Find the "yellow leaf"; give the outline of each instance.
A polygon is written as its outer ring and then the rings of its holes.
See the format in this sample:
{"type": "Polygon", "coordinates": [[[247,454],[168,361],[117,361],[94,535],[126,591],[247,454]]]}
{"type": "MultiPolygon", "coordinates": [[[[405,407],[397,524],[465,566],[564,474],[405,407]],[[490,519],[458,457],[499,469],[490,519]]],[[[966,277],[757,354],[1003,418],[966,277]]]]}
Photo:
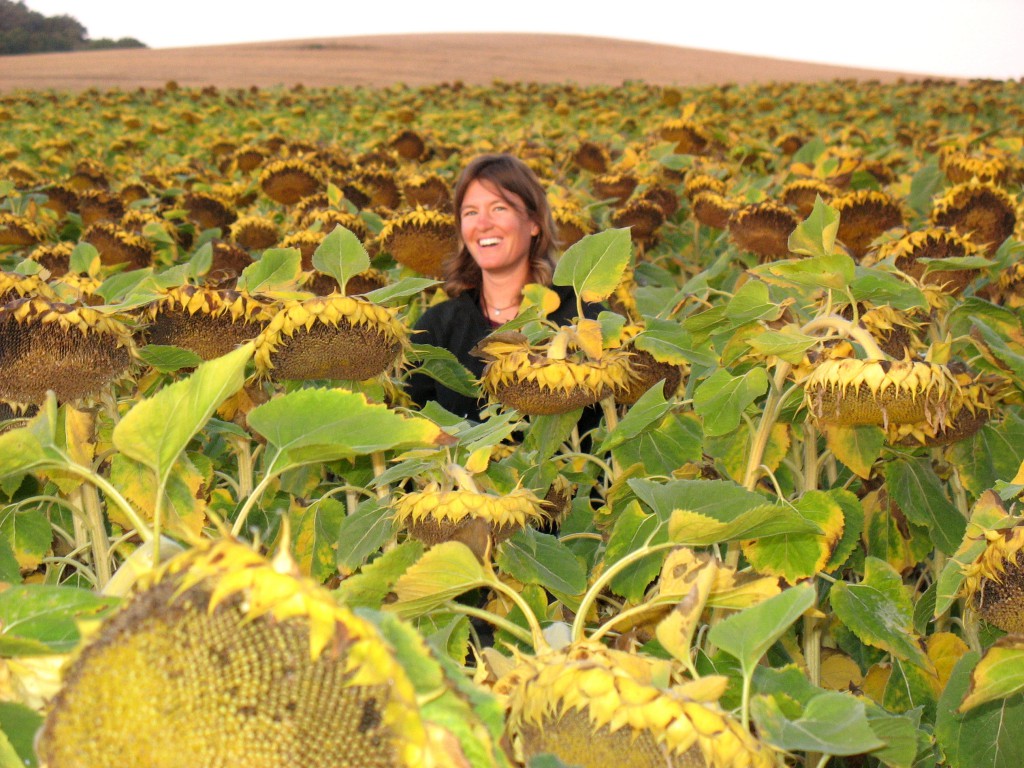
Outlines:
{"type": "Polygon", "coordinates": [[[952,672],[953,668],[963,655],[968,652],[969,648],[963,640],[951,632],[938,632],[926,638],[926,653],[933,663],[937,673],[936,696],[944,690],[952,672]]]}
{"type": "Polygon", "coordinates": [[[859,666],[845,653],[828,649],[823,649],[823,656],[821,664],[821,684],[823,688],[840,691],[847,691],[862,687],[863,678],[859,666]]]}
{"type": "Polygon", "coordinates": [[[465,463],[465,469],[472,474],[477,474],[486,471],[489,463],[492,452],[491,446],[485,446],[477,449],[472,452],[465,463]]]}
{"type": "Polygon", "coordinates": [[[891,664],[887,662],[883,662],[872,666],[868,671],[861,684],[861,688],[865,695],[881,706],[885,698],[885,691],[892,672],[891,664]]]}
{"type": "Polygon", "coordinates": [[[603,340],[600,322],[585,318],[578,321],[574,337],[577,346],[592,360],[599,360],[603,352],[603,340]]]}
{"type": "Polygon", "coordinates": [[[523,295],[524,299],[521,310],[531,307],[538,307],[542,315],[546,317],[557,310],[561,303],[558,294],[549,288],[539,284],[527,284],[523,290],[523,295]]]}
{"type": "Polygon", "coordinates": [[[957,710],[962,713],[990,701],[1005,698],[1024,690],[1024,638],[1019,635],[1009,635],[999,639],[986,651],[971,674],[969,690],[957,710]]]}
{"type": "Polygon", "coordinates": [[[689,661],[692,638],[697,627],[717,572],[717,561],[710,557],[695,558],[691,550],[675,550],[673,554],[678,553],[677,561],[672,565],[667,559],[664,570],[671,570],[674,589],[683,596],[669,616],[660,622],[656,629],[656,636],[664,648],[681,661],[689,661]]]}

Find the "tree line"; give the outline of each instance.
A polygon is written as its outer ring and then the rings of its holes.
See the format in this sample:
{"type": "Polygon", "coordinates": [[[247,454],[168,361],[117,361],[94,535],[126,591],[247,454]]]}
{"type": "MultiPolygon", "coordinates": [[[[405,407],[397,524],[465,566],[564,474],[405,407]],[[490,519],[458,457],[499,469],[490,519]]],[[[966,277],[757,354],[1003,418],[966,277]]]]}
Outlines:
{"type": "Polygon", "coordinates": [[[117,48],[145,48],[145,44],[134,38],[123,38],[116,40],[105,38],[94,40],[90,39],[86,28],[74,18],[68,15],[61,15],[49,17],[27,8],[24,2],[13,2],[9,0],[0,0],[0,55],[72,51],[117,48]]]}

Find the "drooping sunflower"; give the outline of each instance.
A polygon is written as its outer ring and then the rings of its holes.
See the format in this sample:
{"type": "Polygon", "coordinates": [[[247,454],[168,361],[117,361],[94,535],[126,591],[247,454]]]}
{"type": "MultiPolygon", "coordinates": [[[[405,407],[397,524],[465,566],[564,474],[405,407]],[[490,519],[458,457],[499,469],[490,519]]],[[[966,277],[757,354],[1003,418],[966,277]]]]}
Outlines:
{"type": "Polygon", "coordinates": [[[863,425],[878,425],[887,429],[901,425],[920,423],[937,432],[950,426],[950,419],[964,404],[964,396],[958,381],[947,366],[927,362],[909,361],[865,360],[851,358],[825,359],[815,367],[804,383],[805,405],[817,423],[848,426],[863,425]]]}
{"type": "Polygon", "coordinates": [[[709,154],[714,147],[714,139],[711,133],[702,125],[685,117],[664,122],[659,130],[662,140],[676,142],[674,153],[699,156],[709,154]]]}
{"type": "Polygon", "coordinates": [[[100,277],[84,273],[70,272],[54,277],[49,282],[49,286],[57,296],[59,301],[71,304],[83,304],[91,306],[101,305],[105,303],[105,299],[97,293],[103,281],[100,277]]]}
{"type": "Polygon", "coordinates": [[[412,211],[386,221],[378,237],[380,248],[390,253],[397,262],[425,276],[436,278],[442,277],[444,262],[455,255],[458,247],[458,237],[454,216],[439,211],[422,208],[417,208],[412,211]]]}
{"type": "Polygon", "coordinates": [[[35,297],[15,300],[0,307],[0,399],[15,403],[42,404],[48,390],[53,390],[60,402],[76,403],[95,396],[110,384],[126,375],[134,358],[134,346],[130,330],[120,321],[83,305],[70,305],[35,297]]]}
{"type": "Polygon", "coordinates": [[[388,146],[396,152],[402,159],[414,161],[425,159],[428,153],[427,143],[419,133],[411,129],[404,129],[391,136],[388,140],[388,146]]]}
{"type": "Polygon", "coordinates": [[[631,238],[639,247],[650,247],[656,240],[656,232],[665,220],[664,212],[656,203],[640,199],[633,199],[614,211],[610,218],[611,222],[615,227],[624,228],[629,228],[631,238]]]}
{"type": "Polygon", "coordinates": [[[189,220],[201,231],[218,227],[224,234],[237,218],[237,214],[227,202],[211,194],[196,192],[189,192],[184,195],[182,206],[187,212],[189,220]]]}
{"type": "Polygon", "coordinates": [[[817,197],[821,197],[824,202],[828,203],[835,195],[837,191],[834,187],[819,179],[805,179],[795,180],[785,185],[781,190],[780,197],[783,203],[795,209],[799,217],[806,218],[811,214],[817,197]]]}
{"type": "Polygon", "coordinates": [[[416,174],[405,179],[402,184],[402,194],[408,206],[430,208],[445,211],[451,210],[451,197],[448,183],[437,174],[416,174]]]}
{"type": "Polygon", "coordinates": [[[259,168],[267,161],[270,156],[269,151],[265,148],[258,145],[253,145],[249,144],[238,148],[231,155],[231,162],[236,168],[244,173],[249,173],[259,168]]]}
{"type": "Polygon", "coordinates": [[[36,296],[47,299],[52,299],[56,298],[55,294],[39,275],[23,275],[4,271],[0,271],[0,306],[10,301],[27,297],[31,298],[36,296]]]}
{"type": "Polygon", "coordinates": [[[569,348],[568,339],[572,329],[562,328],[557,336],[543,345],[531,346],[527,338],[518,332],[497,332],[479,344],[474,353],[487,360],[481,379],[482,388],[492,399],[528,415],[547,415],[565,413],[597,402],[619,390],[627,389],[634,378],[629,353],[622,350],[604,350],[599,358],[590,357],[581,350],[569,348]]]}
{"type": "Polygon", "coordinates": [[[145,318],[149,323],[145,333],[148,343],[159,345],[173,345],[192,351],[204,360],[211,360],[228,353],[239,345],[259,335],[274,315],[274,307],[249,295],[235,291],[185,285],[168,290],[165,294],[146,309],[145,318]]]}
{"type": "Polygon", "coordinates": [[[124,203],[117,197],[104,190],[85,190],[78,195],[77,210],[81,217],[83,226],[87,227],[100,222],[116,223],[120,221],[126,212],[124,203]]]}
{"type": "Polygon", "coordinates": [[[1024,565],[1021,561],[1021,550],[1024,545],[1024,526],[1019,522],[1011,528],[986,531],[986,547],[979,557],[964,568],[965,579],[963,590],[969,602],[986,621],[1010,633],[1024,633],[1024,565]]]}
{"type": "Polygon", "coordinates": [[[730,220],[740,207],[720,193],[709,189],[697,193],[691,200],[691,207],[694,218],[702,225],[721,230],[727,229],[730,225],[730,220]]]}
{"type": "Polygon", "coordinates": [[[1016,223],[1016,202],[1008,192],[992,184],[975,180],[953,186],[935,205],[931,213],[931,221],[937,225],[951,228],[983,249],[987,255],[992,255],[1007,238],[1013,234],[1016,223]]]}
{"type": "Polygon", "coordinates": [[[739,207],[729,218],[728,223],[729,236],[736,245],[743,250],[755,254],[762,262],[785,258],[789,253],[788,239],[799,224],[799,218],[787,207],[771,200],[739,207]]]}
{"type": "Polygon", "coordinates": [[[854,258],[859,259],[866,254],[872,242],[886,231],[903,225],[904,217],[899,205],[890,195],[876,190],[865,189],[852,192],[834,198],[830,204],[840,213],[840,219],[837,237],[846,247],[854,258]]]}
{"type": "Polygon", "coordinates": [[[994,410],[1000,394],[1001,382],[969,373],[964,365],[957,363],[949,366],[959,384],[962,395],[961,403],[948,416],[945,423],[939,427],[923,422],[899,425],[892,430],[889,438],[891,443],[915,447],[920,445],[931,447],[950,445],[974,435],[988,421],[994,410]]]}
{"type": "Polygon", "coordinates": [[[338,295],[285,302],[255,342],[255,358],[259,372],[278,380],[306,380],[329,379],[362,381],[376,376],[398,361],[408,342],[406,329],[388,309],[361,298],[338,295]]]}
{"type": "Polygon", "coordinates": [[[940,167],[952,184],[966,183],[973,179],[1002,186],[1010,179],[1010,164],[1006,153],[992,148],[985,148],[978,152],[972,152],[950,145],[941,148],[938,155],[940,167]]]}
{"type": "Polygon", "coordinates": [[[238,277],[244,269],[253,263],[252,255],[242,247],[225,240],[216,238],[211,241],[212,251],[211,265],[203,279],[205,284],[210,287],[229,287],[234,285],[238,277]]]}
{"type": "Polygon", "coordinates": [[[90,226],[81,236],[81,240],[94,246],[99,253],[101,262],[106,266],[126,265],[128,269],[141,269],[152,265],[153,255],[152,245],[147,239],[126,230],[115,224],[101,221],[90,226]]]}
{"type": "Polygon", "coordinates": [[[58,243],[48,243],[37,246],[28,254],[28,258],[39,264],[50,272],[51,276],[58,277],[69,271],[70,259],[76,244],[69,241],[62,241],[58,243]]]}
{"type": "Polygon", "coordinates": [[[78,208],[78,193],[66,184],[56,183],[46,187],[43,191],[47,198],[47,201],[44,206],[56,212],[58,218],[62,218],[69,212],[77,212],[78,208]]]}
{"type": "Polygon", "coordinates": [[[274,161],[266,165],[259,175],[258,184],[266,196],[283,205],[294,205],[304,198],[322,191],[325,187],[324,173],[317,166],[298,158],[274,161]]]}
{"type": "Polygon", "coordinates": [[[666,219],[672,217],[677,211],[679,207],[679,199],[675,192],[669,187],[662,184],[652,184],[640,193],[637,199],[653,203],[658,206],[666,219]]]}
{"type": "Polygon", "coordinates": [[[919,335],[924,322],[917,322],[909,311],[900,310],[889,305],[875,305],[869,302],[859,302],[855,307],[851,304],[836,306],[837,313],[846,319],[853,321],[855,314],[857,321],[874,337],[883,353],[897,359],[904,359],[914,356],[924,346],[919,335]]]}
{"type": "Polygon", "coordinates": [[[898,239],[885,243],[874,253],[865,258],[864,263],[869,265],[891,257],[895,266],[917,281],[938,287],[947,295],[959,295],[978,274],[978,270],[933,270],[926,273],[927,263],[924,259],[935,259],[958,258],[980,255],[981,249],[972,242],[951,229],[940,227],[931,227],[926,229],[909,233],[898,239]]]}
{"type": "Polygon", "coordinates": [[[23,247],[35,245],[44,242],[47,238],[47,233],[43,226],[28,218],[10,213],[0,213],[0,246],[18,246],[23,247]]]}
{"type": "Polygon", "coordinates": [[[684,196],[692,202],[696,196],[702,192],[708,191],[716,193],[720,195],[725,195],[727,190],[726,183],[719,178],[708,173],[700,172],[691,172],[686,175],[684,186],[684,196]]]}
{"type": "Polygon", "coordinates": [[[607,148],[592,141],[582,141],[572,154],[572,161],[579,168],[595,174],[603,174],[607,173],[611,164],[611,157],[607,148]]]}
{"type": "MultiPolygon", "coordinates": [[[[369,195],[368,207],[390,211],[395,211],[401,207],[401,191],[393,172],[387,168],[379,166],[372,166],[355,172],[354,179],[360,187],[366,190],[369,195]]],[[[346,190],[346,197],[350,196],[346,190]]]]}
{"type": "Polygon", "coordinates": [[[108,176],[109,171],[101,162],[91,159],[83,159],[77,163],[73,172],[68,178],[66,183],[75,190],[80,192],[91,189],[109,189],[110,185],[108,176]]]}
{"type": "Polygon", "coordinates": [[[229,238],[241,247],[252,250],[263,250],[275,246],[280,238],[280,233],[277,225],[265,216],[242,216],[232,224],[229,231],[229,238]]]}
{"type": "Polygon", "coordinates": [[[592,189],[597,198],[611,201],[616,205],[624,203],[632,194],[639,182],[638,178],[632,172],[626,172],[602,174],[594,177],[591,182],[592,189]]]}
{"type": "Polygon", "coordinates": [[[323,768],[346,765],[388,768],[440,765],[417,706],[414,687],[388,645],[373,626],[302,577],[291,559],[278,555],[271,563],[239,542],[224,540],[204,543],[176,557],[144,581],[143,588],[85,644],[67,670],[38,738],[38,755],[53,768],[82,764],[98,768],[132,765],[168,768],[189,765],[306,766],[323,768]]]}
{"type": "Polygon", "coordinates": [[[614,766],[625,768],[769,768],[777,764],[771,752],[717,705],[725,684],[685,683],[668,689],[655,686],[656,662],[586,640],[533,658],[517,654],[518,666],[498,680],[493,690],[506,702],[508,735],[516,758],[526,763],[538,754],[551,753],[569,765],[591,768],[614,766]]]}
{"type": "Polygon", "coordinates": [[[566,202],[552,203],[551,209],[552,217],[556,230],[556,239],[559,246],[563,251],[580,240],[587,235],[594,233],[594,224],[584,216],[583,210],[579,206],[566,202]]]}

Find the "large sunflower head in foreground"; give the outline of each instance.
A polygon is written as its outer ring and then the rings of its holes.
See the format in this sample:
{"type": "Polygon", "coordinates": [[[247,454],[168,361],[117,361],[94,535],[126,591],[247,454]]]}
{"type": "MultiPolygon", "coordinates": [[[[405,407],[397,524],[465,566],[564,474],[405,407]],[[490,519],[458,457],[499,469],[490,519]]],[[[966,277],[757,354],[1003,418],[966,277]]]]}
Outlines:
{"type": "Polygon", "coordinates": [[[1007,632],[1017,634],[1024,633],[1024,565],[1021,561],[1021,550],[1024,545],[1024,525],[1018,524],[1010,529],[986,531],[986,547],[977,559],[964,568],[965,580],[963,588],[969,601],[985,620],[1007,632]]]}
{"type": "Polygon", "coordinates": [[[338,295],[285,302],[255,342],[255,358],[258,371],[277,380],[307,380],[328,379],[361,381],[378,375],[397,362],[408,342],[406,328],[388,309],[361,298],[338,295]]]}
{"type": "Polygon", "coordinates": [[[110,384],[126,375],[134,358],[134,346],[130,330],[120,321],[86,306],[52,302],[39,297],[14,300],[0,307],[0,399],[16,403],[37,404],[44,402],[48,390],[53,390],[59,402],[76,403],[98,395],[110,384]]]}
{"type": "Polygon", "coordinates": [[[120,612],[105,622],[66,670],[63,687],[53,701],[38,740],[39,756],[52,768],[85,765],[95,768],[129,765],[167,768],[190,765],[243,765],[261,768],[292,765],[332,767],[342,765],[395,768],[433,764],[411,682],[374,626],[337,603],[313,583],[298,576],[290,559],[279,556],[270,562],[240,543],[225,540],[204,544],[170,561],[120,612]]]}
{"type": "Polygon", "coordinates": [[[625,768],[735,768],[748,767],[767,768],[776,764],[772,753],[718,706],[717,701],[724,685],[685,684],[667,689],[654,685],[656,662],[592,642],[577,642],[561,650],[521,659],[518,666],[495,683],[495,692],[507,702],[507,729],[516,757],[527,763],[536,754],[551,753],[567,764],[591,768],[618,766],[625,768]]]}
{"type": "Polygon", "coordinates": [[[555,338],[543,345],[533,346],[524,335],[514,332],[502,332],[493,334],[478,345],[475,353],[487,361],[481,379],[482,388],[492,399],[528,415],[548,415],[564,413],[596,403],[617,391],[627,389],[634,378],[629,352],[621,350],[604,350],[599,357],[593,357],[578,349],[572,349],[567,340],[573,329],[563,328],[555,338]]]}

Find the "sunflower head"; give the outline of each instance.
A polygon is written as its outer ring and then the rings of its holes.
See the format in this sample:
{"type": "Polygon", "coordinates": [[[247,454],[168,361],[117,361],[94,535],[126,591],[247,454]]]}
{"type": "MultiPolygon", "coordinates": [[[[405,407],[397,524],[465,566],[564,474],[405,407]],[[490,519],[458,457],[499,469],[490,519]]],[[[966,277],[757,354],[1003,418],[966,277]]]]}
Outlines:
{"type": "Polygon", "coordinates": [[[406,327],[387,309],[364,299],[338,294],[285,302],[264,330],[255,340],[255,358],[258,371],[279,380],[308,380],[327,379],[359,381],[375,377],[397,362],[408,343],[406,327]]]}
{"type": "Polygon", "coordinates": [[[702,225],[721,230],[728,228],[733,215],[738,212],[739,206],[722,194],[709,189],[696,193],[691,202],[691,207],[694,218],[702,225]]]}
{"type": "Polygon", "coordinates": [[[969,601],[985,620],[1009,633],[1024,633],[1024,572],[1020,556],[1024,541],[1024,525],[1019,524],[1007,529],[986,531],[986,547],[977,559],[964,568],[965,579],[963,588],[969,601]]]}
{"type": "Polygon", "coordinates": [[[458,247],[458,238],[455,217],[439,211],[423,208],[417,208],[412,211],[387,221],[378,237],[380,248],[390,253],[397,262],[425,276],[439,278],[443,275],[443,263],[455,255],[458,247]]]}
{"type": "Polygon", "coordinates": [[[401,159],[415,161],[426,159],[428,152],[427,142],[417,131],[406,128],[392,135],[388,140],[388,145],[401,159]]]}
{"type": "Polygon", "coordinates": [[[582,141],[572,155],[572,161],[580,169],[596,174],[606,174],[611,166],[611,157],[607,148],[592,141],[582,141]]]}
{"type": "Polygon", "coordinates": [[[783,203],[795,210],[800,217],[807,218],[813,210],[815,202],[819,196],[827,204],[836,194],[836,189],[822,180],[809,178],[795,180],[787,184],[782,188],[780,197],[783,203]]]}
{"type": "Polygon", "coordinates": [[[631,195],[639,183],[637,176],[627,171],[617,173],[608,173],[595,176],[591,183],[594,193],[599,199],[610,200],[616,205],[622,205],[631,195]]]}
{"type": "Polygon", "coordinates": [[[705,127],[690,119],[680,118],[664,122],[659,130],[662,140],[676,142],[674,153],[699,156],[709,154],[714,147],[714,139],[711,133],[705,127]]]}
{"type": "Polygon", "coordinates": [[[899,205],[892,197],[880,191],[864,189],[851,192],[834,198],[830,204],[841,214],[837,237],[857,260],[866,254],[872,242],[886,231],[903,225],[904,217],[899,205]]]}
{"type": "Polygon", "coordinates": [[[891,257],[895,266],[916,280],[939,288],[948,295],[959,295],[977,274],[977,270],[933,270],[926,273],[928,263],[925,259],[961,258],[981,254],[980,248],[954,230],[941,227],[932,227],[909,233],[895,240],[883,244],[875,253],[864,260],[867,265],[891,257]]]}
{"type": "Polygon", "coordinates": [[[1016,202],[1010,194],[995,185],[974,179],[954,186],[935,204],[931,214],[932,221],[937,225],[954,229],[961,235],[982,248],[987,255],[992,255],[1007,238],[1013,234],[1017,219],[1016,202]]]}
{"type": "Polygon", "coordinates": [[[250,250],[264,250],[272,247],[278,243],[280,235],[277,225],[271,220],[263,216],[246,216],[238,219],[231,225],[229,232],[230,239],[241,247],[250,250]]]}
{"type": "Polygon", "coordinates": [[[104,190],[86,190],[79,194],[77,202],[78,211],[81,217],[83,226],[87,227],[100,222],[106,222],[115,223],[120,221],[126,212],[125,205],[121,199],[104,190]]]}
{"type": "Polygon", "coordinates": [[[553,203],[551,210],[556,232],[556,239],[560,248],[564,251],[587,235],[594,232],[593,222],[584,216],[583,210],[579,206],[566,202],[553,203]]]}
{"type": "Polygon", "coordinates": [[[44,242],[47,238],[46,230],[42,226],[31,219],[11,213],[0,213],[0,246],[14,246],[23,247],[32,246],[44,242]]]}
{"type": "Polygon", "coordinates": [[[56,299],[55,294],[39,275],[22,275],[15,273],[0,271],[0,306],[10,301],[27,297],[31,298],[37,296],[47,299],[56,299]]]}
{"type": "Polygon", "coordinates": [[[151,265],[153,258],[153,248],[148,240],[115,224],[107,222],[98,222],[89,227],[82,235],[82,241],[93,245],[99,253],[101,262],[107,266],[125,265],[129,269],[142,269],[151,265]]]}
{"type": "Polygon", "coordinates": [[[517,759],[527,762],[536,754],[551,753],[567,764],[595,768],[617,765],[632,768],[671,768],[746,766],[765,768],[775,765],[772,753],[718,706],[717,697],[724,689],[724,685],[682,685],[666,689],[654,685],[658,662],[633,654],[607,648],[599,643],[585,641],[533,657],[518,656],[519,665],[496,682],[495,691],[506,703],[508,735],[517,759]]]}
{"type": "Polygon", "coordinates": [[[402,194],[409,207],[416,207],[429,208],[444,211],[449,211],[451,207],[451,197],[448,183],[437,174],[419,174],[408,177],[402,184],[402,194]]]}
{"type": "Polygon", "coordinates": [[[789,254],[789,237],[799,224],[799,219],[789,208],[773,201],[765,201],[744,206],[735,211],[728,219],[728,228],[730,237],[739,248],[754,254],[763,262],[784,258],[789,254]]]}
{"type": "Polygon", "coordinates": [[[118,766],[128,764],[161,768],[182,765],[182,755],[193,765],[307,766],[413,766],[432,764],[425,725],[416,706],[414,686],[376,629],[301,576],[290,559],[279,555],[270,562],[240,543],[226,540],[204,543],[166,563],[119,612],[107,620],[67,668],[63,685],[53,702],[37,741],[40,758],[49,765],[118,766]]]}
{"type": "Polygon", "coordinates": [[[182,206],[186,211],[189,219],[199,231],[216,228],[226,233],[233,222],[237,219],[237,215],[230,203],[212,194],[197,192],[189,192],[184,195],[182,206]]]}
{"type": "Polygon", "coordinates": [[[702,172],[691,172],[687,174],[684,185],[684,196],[692,202],[696,196],[702,192],[708,191],[716,193],[720,195],[725,195],[727,190],[726,183],[717,177],[708,173],[702,172]]]}
{"type": "Polygon", "coordinates": [[[655,234],[659,227],[664,223],[665,217],[664,211],[656,203],[641,199],[634,199],[612,212],[611,223],[616,227],[623,228],[628,227],[630,231],[630,237],[636,244],[645,247],[650,247],[655,241],[655,234]]]}
{"type": "Polygon", "coordinates": [[[0,399],[15,403],[42,404],[48,390],[53,390],[59,402],[77,403],[95,397],[110,384],[126,375],[134,358],[134,346],[130,330],[120,321],[85,306],[60,303],[34,297],[15,300],[0,307],[0,399]]]}
{"type": "Polygon", "coordinates": [[[294,205],[303,198],[321,192],[325,186],[325,180],[322,171],[314,165],[300,158],[293,158],[285,160],[279,160],[269,163],[261,171],[257,182],[267,197],[284,205],[294,205]]]}
{"type": "Polygon", "coordinates": [[[1009,180],[1011,169],[1009,159],[1005,152],[991,148],[985,148],[977,152],[973,152],[950,145],[946,145],[939,150],[939,166],[952,184],[969,183],[972,179],[1002,186],[1009,180]]]}

